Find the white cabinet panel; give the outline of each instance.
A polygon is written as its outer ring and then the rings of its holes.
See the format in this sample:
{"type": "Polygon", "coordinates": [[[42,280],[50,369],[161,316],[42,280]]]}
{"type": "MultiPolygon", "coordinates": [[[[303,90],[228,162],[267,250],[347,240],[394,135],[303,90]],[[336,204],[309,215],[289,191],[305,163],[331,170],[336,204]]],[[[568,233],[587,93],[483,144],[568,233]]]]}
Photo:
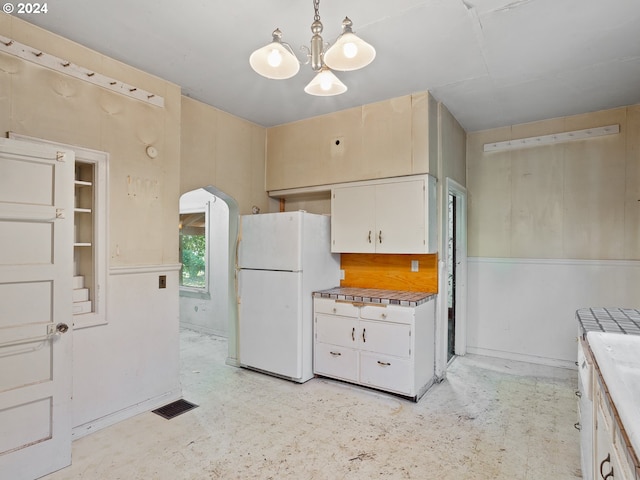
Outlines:
{"type": "Polygon", "coordinates": [[[363,384],[400,393],[405,393],[412,390],[413,376],[413,369],[411,361],[372,353],[366,353],[362,352],[360,356],[360,380],[363,384]]]}
{"type": "Polygon", "coordinates": [[[384,307],[319,298],[314,298],[314,373],[389,391],[418,399],[434,381],[434,302],[430,301],[417,307],[390,306],[384,307]],[[356,315],[346,317],[344,313],[356,315]]]}
{"type": "Polygon", "coordinates": [[[400,357],[409,358],[411,353],[411,325],[406,325],[381,322],[365,321],[360,321],[360,334],[359,339],[362,343],[358,346],[362,350],[400,357]]]}
{"type": "Polygon", "coordinates": [[[317,342],[354,348],[356,344],[356,330],[358,330],[358,320],[353,318],[329,315],[317,314],[316,319],[316,330],[315,337],[317,342]]]}
{"type": "Polygon", "coordinates": [[[332,190],[332,251],[344,253],[432,253],[436,250],[435,211],[435,178],[428,176],[420,176],[406,178],[390,179],[384,182],[338,186],[332,190]]]}
{"type": "Polygon", "coordinates": [[[376,251],[375,234],[376,225],[375,206],[375,186],[355,186],[346,188],[337,188],[332,191],[332,205],[331,209],[332,252],[347,252],[372,253],[376,251]]]}
{"type": "Polygon", "coordinates": [[[314,354],[314,372],[326,376],[356,382],[358,379],[358,372],[359,368],[358,359],[358,353],[356,350],[322,343],[316,343],[314,354]]]}

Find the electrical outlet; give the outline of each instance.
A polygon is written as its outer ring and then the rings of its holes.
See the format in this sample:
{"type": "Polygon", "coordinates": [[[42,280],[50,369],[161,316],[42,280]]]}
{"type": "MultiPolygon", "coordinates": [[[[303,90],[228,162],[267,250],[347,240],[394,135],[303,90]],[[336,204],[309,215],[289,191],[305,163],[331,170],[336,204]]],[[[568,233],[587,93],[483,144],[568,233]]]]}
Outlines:
{"type": "Polygon", "coordinates": [[[414,272],[418,272],[419,270],[419,261],[417,260],[412,260],[411,263],[411,271],[414,272]]]}
{"type": "Polygon", "coordinates": [[[158,288],[162,289],[166,288],[166,275],[160,275],[159,278],[159,286],[158,288]]]}
{"type": "Polygon", "coordinates": [[[340,279],[343,280],[345,279],[345,272],[342,268],[340,271],[340,279]]]}

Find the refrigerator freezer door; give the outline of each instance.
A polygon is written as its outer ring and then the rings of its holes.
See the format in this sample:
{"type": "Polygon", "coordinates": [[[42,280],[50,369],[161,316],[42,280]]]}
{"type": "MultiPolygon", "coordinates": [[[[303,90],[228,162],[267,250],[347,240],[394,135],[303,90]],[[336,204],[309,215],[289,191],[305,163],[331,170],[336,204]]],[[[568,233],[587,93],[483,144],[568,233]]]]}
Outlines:
{"type": "Polygon", "coordinates": [[[302,318],[300,293],[302,273],[294,272],[250,270],[240,270],[239,276],[239,360],[241,365],[258,369],[300,381],[307,381],[302,378],[302,318]]]}
{"type": "Polygon", "coordinates": [[[293,271],[302,271],[302,254],[301,235],[303,223],[303,211],[292,212],[274,213],[254,215],[245,215],[241,217],[241,237],[239,245],[238,260],[238,268],[250,269],[293,271]]]}

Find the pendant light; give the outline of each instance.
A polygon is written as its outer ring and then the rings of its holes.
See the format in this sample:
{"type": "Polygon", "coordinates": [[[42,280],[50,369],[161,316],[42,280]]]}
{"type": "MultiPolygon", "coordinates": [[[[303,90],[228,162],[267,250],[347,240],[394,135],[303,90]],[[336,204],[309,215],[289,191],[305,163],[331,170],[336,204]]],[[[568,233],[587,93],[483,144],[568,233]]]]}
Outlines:
{"type": "MultiPolygon", "coordinates": [[[[312,35],[310,47],[301,47],[306,53],[307,58],[305,64],[311,64],[312,70],[318,73],[304,89],[307,94],[319,96],[329,96],[341,94],[348,90],[346,85],[339,80],[331,70],[346,71],[352,71],[362,68],[372,62],[376,54],[375,49],[369,44],[354,34],[352,28],[352,22],[347,16],[342,23],[343,32],[332,46],[325,51],[325,46],[322,36],[323,26],[320,20],[319,9],[319,0],[313,0],[314,8],[314,20],[311,26],[312,35]]],[[[272,34],[273,39],[271,43],[253,52],[249,59],[251,67],[259,74],[270,79],[286,79],[298,74],[300,63],[289,44],[282,41],[282,32],[277,28],[272,34]]]]}

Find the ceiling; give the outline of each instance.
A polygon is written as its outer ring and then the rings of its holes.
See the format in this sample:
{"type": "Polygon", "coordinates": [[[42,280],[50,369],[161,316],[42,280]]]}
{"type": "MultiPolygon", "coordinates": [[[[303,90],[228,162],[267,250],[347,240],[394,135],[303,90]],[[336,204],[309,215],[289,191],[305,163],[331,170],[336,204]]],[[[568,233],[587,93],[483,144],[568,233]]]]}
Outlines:
{"type": "Polygon", "coordinates": [[[263,126],[267,127],[425,90],[444,103],[468,132],[640,103],[640,0],[321,0],[320,7],[324,41],[332,43],[341,31],[341,20],[348,15],[354,23],[354,31],[378,50],[374,62],[362,70],[336,73],[349,89],[345,94],[333,97],[314,97],[303,93],[304,86],[315,76],[310,66],[304,64],[296,76],[287,80],[269,80],[252,71],[247,60],[252,51],[270,42],[272,32],[277,26],[302,60],[301,45],[310,45],[313,0],[108,0],[57,0],[49,4],[48,14],[17,15],[22,19],[181,86],[183,94],[263,126]]]}

